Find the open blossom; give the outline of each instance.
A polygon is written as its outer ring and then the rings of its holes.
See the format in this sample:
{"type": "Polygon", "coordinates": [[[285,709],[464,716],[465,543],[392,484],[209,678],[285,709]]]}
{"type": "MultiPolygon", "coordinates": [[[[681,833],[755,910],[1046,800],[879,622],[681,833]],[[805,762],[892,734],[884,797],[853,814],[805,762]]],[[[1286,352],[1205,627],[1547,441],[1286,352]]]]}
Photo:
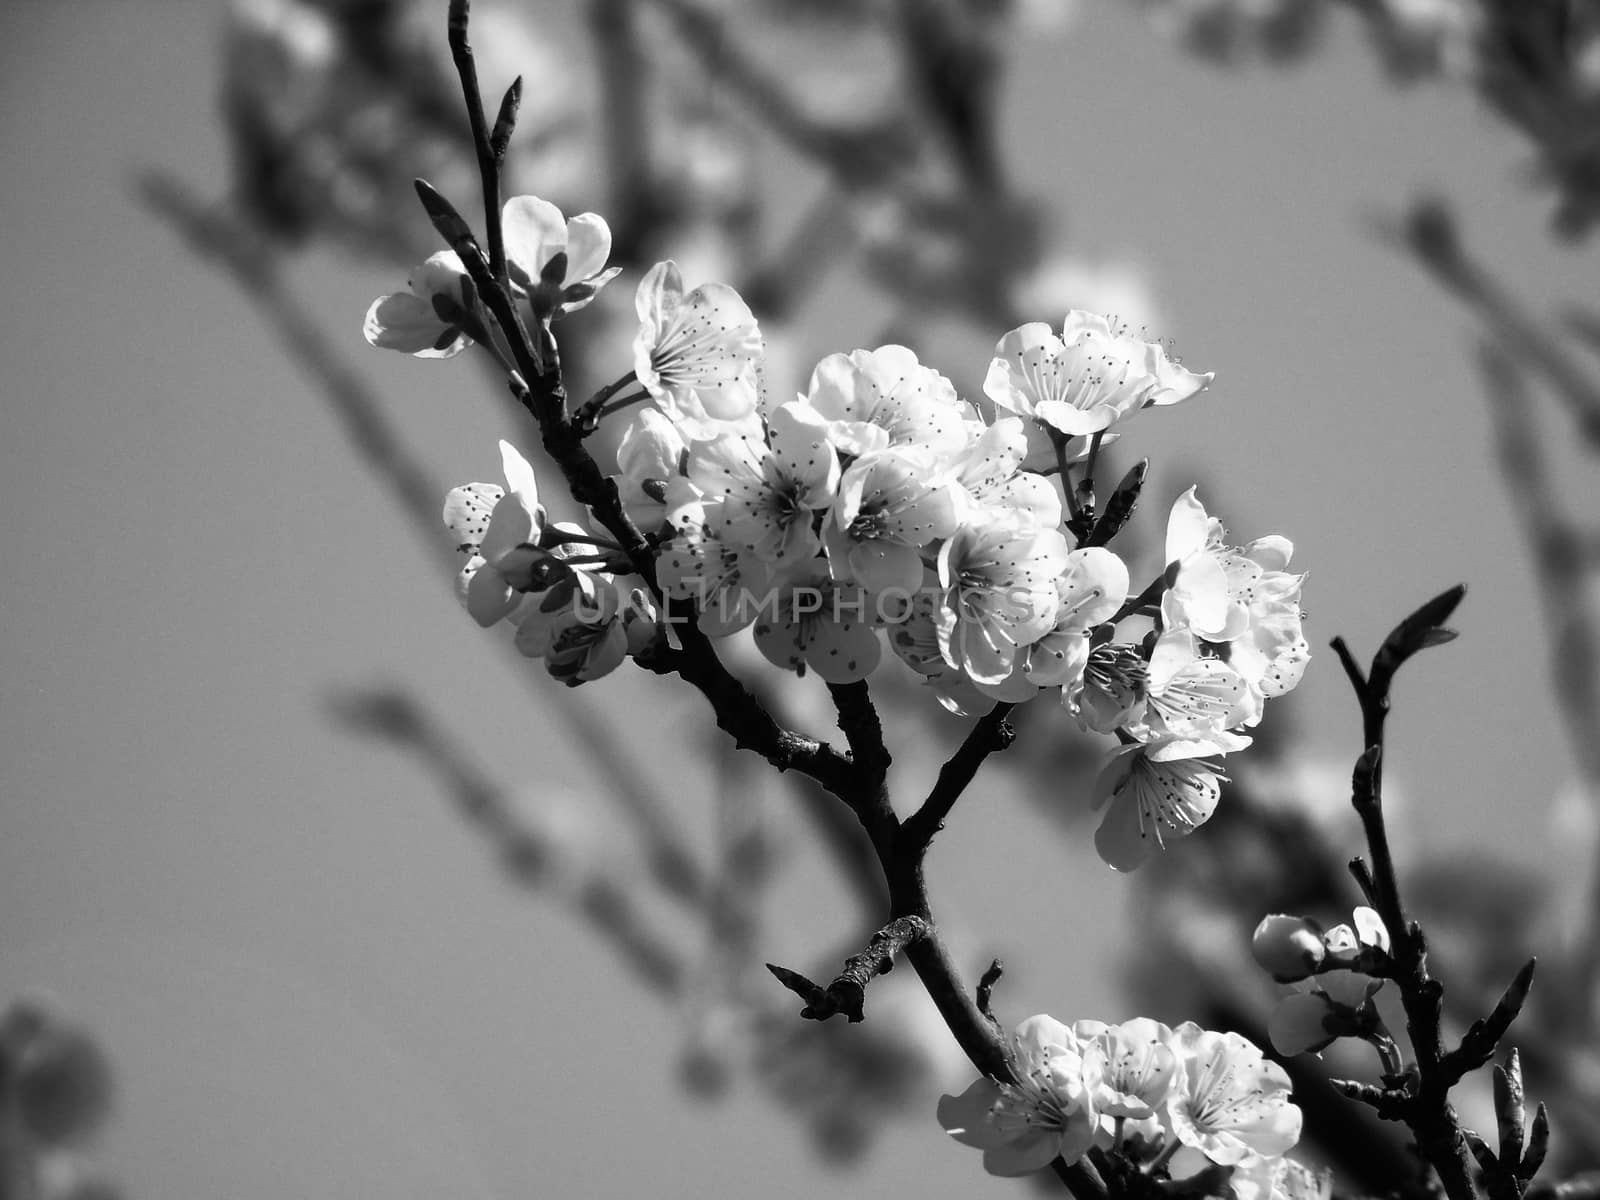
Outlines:
{"type": "Polygon", "coordinates": [[[951,481],[942,477],[929,453],[906,449],[891,449],[862,455],[842,474],[836,502],[824,527],[824,541],[835,578],[855,581],[870,592],[898,591],[910,596],[923,582],[924,568],[920,548],[954,533],[958,526],[958,494],[951,481]]]}
{"type": "Polygon", "coordinates": [[[1242,1164],[1235,1170],[1229,1181],[1234,1200],[1332,1200],[1333,1178],[1330,1171],[1314,1171],[1288,1158],[1264,1158],[1242,1164]]]}
{"type": "Polygon", "coordinates": [[[667,596],[679,600],[691,600],[697,605],[699,627],[710,636],[726,636],[748,626],[758,617],[761,604],[772,588],[773,568],[749,550],[724,542],[707,526],[720,502],[703,506],[712,516],[686,520],[680,525],[677,535],[660,546],[657,561],[658,582],[667,596]]]}
{"type": "Polygon", "coordinates": [[[633,346],[635,375],[665,413],[690,436],[709,437],[722,430],[722,423],[743,421],[755,414],[758,398],[758,372],[763,346],[757,323],[747,304],[732,287],[718,283],[703,284],[686,294],[679,268],[670,260],[655,265],[641,281],[636,294],[636,307],[641,326],[633,346]]]}
{"type": "Polygon", "coordinates": [[[1044,529],[1060,525],[1062,518],[1062,499],[1052,484],[1040,474],[1020,469],[1031,451],[1023,421],[1007,416],[986,427],[958,460],[956,468],[967,521],[975,523],[1010,515],[1044,529]]]}
{"type": "Polygon", "coordinates": [[[627,589],[610,574],[569,568],[560,572],[548,586],[531,595],[518,611],[517,650],[529,657],[544,659],[550,675],[572,687],[599,678],[616,669],[629,654],[637,654],[655,642],[659,633],[654,608],[642,588],[627,589]]]}
{"type": "Polygon", "coordinates": [[[1134,338],[1099,315],[1075,310],[1067,315],[1060,338],[1044,323],[1029,323],[1007,333],[998,343],[984,385],[985,394],[1002,409],[1042,422],[1061,435],[1069,437],[1100,433],[1144,407],[1171,405],[1191,397],[1210,384],[1212,374],[1197,375],[1172,362],[1161,346],[1134,338]]]}
{"type": "Polygon", "coordinates": [[[752,551],[759,558],[776,564],[803,561],[815,555],[821,545],[813,526],[815,513],[831,506],[841,475],[836,453],[827,440],[823,423],[802,406],[783,406],[772,415],[769,430],[770,446],[758,430],[727,433],[692,444],[688,456],[688,479],[706,495],[723,501],[707,517],[720,540],[752,551]]]}
{"type": "Polygon", "coordinates": [[[518,603],[518,593],[528,590],[530,571],[547,554],[537,547],[546,517],[538,501],[536,480],[531,466],[508,441],[499,442],[509,493],[495,485],[475,483],[453,489],[447,497],[443,513],[445,523],[457,539],[458,547],[472,556],[458,579],[458,591],[469,613],[481,625],[488,628],[511,613],[518,603]]]}
{"type": "Polygon", "coordinates": [[[1178,1140],[1220,1165],[1236,1165],[1259,1156],[1271,1158],[1283,1155],[1299,1140],[1302,1111],[1290,1101],[1291,1082],[1282,1067],[1265,1059],[1260,1049],[1240,1034],[1209,1032],[1188,1021],[1174,1030],[1174,1046],[1180,1065],[1167,1101],[1167,1117],[1178,1140]]]}
{"type": "Polygon", "coordinates": [[[606,267],[613,239],[605,219],[593,213],[582,213],[568,220],[554,204],[534,196],[518,196],[506,201],[502,211],[502,226],[509,278],[521,297],[526,301],[536,322],[579,309],[591,302],[601,286],[620,273],[620,267],[606,267]]]}
{"type": "Polygon", "coordinates": [[[828,683],[850,683],[866,678],[878,665],[883,650],[871,620],[872,608],[859,588],[840,584],[829,577],[825,565],[819,558],[805,568],[786,570],[778,583],[761,598],[762,609],[754,627],[754,639],[758,649],[774,665],[803,674],[809,669],[828,683]]]}
{"type": "Polygon", "coordinates": [[[374,347],[397,350],[421,358],[451,358],[465,349],[483,332],[476,293],[460,259],[454,251],[440,251],[415,268],[408,281],[409,291],[389,294],[372,301],[363,324],[364,338],[374,347]]]}
{"type": "Polygon", "coordinates": [[[1162,599],[1163,621],[1167,631],[1152,658],[1153,663],[1167,653],[1187,653],[1180,645],[1187,634],[1218,646],[1227,644],[1227,660],[1255,695],[1264,699],[1288,693],[1299,682],[1310,654],[1301,629],[1300,595],[1303,576],[1284,571],[1294,550],[1289,540],[1275,535],[1259,539],[1242,548],[1226,546],[1222,523],[1208,514],[1191,487],[1172,506],[1166,534],[1166,562],[1178,565],[1174,580],[1162,599]]]}
{"type": "Polygon", "coordinates": [[[1094,788],[1094,807],[1107,810],[1094,838],[1097,850],[1108,865],[1119,871],[1132,871],[1169,841],[1185,837],[1210,818],[1220,797],[1221,774],[1208,757],[1222,753],[1215,744],[1188,740],[1126,745],[1113,752],[1094,788]]]}
{"type": "Polygon", "coordinates": [[[1382,1024],[1373,999],[1385,986],[1385,981],[1354,970],[1332,969],[1296,983],[1294,991],[1283,997],[1269,1018],[1268,1033],[1273,1046],[1281,1054],[1318,1053],[1340,1037],[1366,1037],[1382,1024]]]}
{"type": "Polygon", "coordinates": [[[1066,567],[1069,552],[1063,535],[1056,529],[1039,530],[1014,520],[960,529],[941,546],[938,562],[939,583],[943,596],[935,617],[945,661],[981,684],[999,684],[1011,675],[1019,651],[1047,634],[1054,627],[1059,603],[1056,581],[1066,567]]]}
{"type": "Polygon", "coordinates": [[[1148,1018],[1136,1018],[1112,1027],[1096,1021],[1078,1021],[1072,1026],[1082,1045],[1084,1077],[1092,1092],[1093,1105],[1103,1126],[1113,1125],[1118,1118],[1139,1121],[1156,1117],[1169,1093],[1179,1063],[1172,1047],[1173,1031],[1165,1025],[1148,1018]]]}
{"type": "Polygon", "coordinates": [[[861,455],[891,447],[922,447],[943,463],[962,453],[968,445],[971,408],[959,399],[952,381],[919,362],[914,352],[904,346],[890,345],[875,349],[832,354],[821,361],[813,371],[806,399],[829,423],[829,438],[842,454],[861,455]]]}
{"type": "Polygon", "coordinates": [[[1046,1015],[1037,1015],[1020,1022],[1013,1036],[1015,1083],[980,1079],[959,1096],[943,1096],[938,1107],[938,1121],[957,1141],[982,1150],[985,1169],[996,1176],[1021,1176],[1042,1169],[1058,1156],[1071,1163],[1087,1152],[1094,1141],[1098,1123],[1091,1092],[1083,1077],[1083,1045],[1073,1029],[1046,1015]]]}
{"type": "Polygon", "coordinates": [[[1081,678],[1090,656],[1088,631],[1111,618],[1125,602],[1130,582],[1126,565],[1117,555],[1101,546],[1070,551],[1067,557],[1067,565],[1056,581],[1058,604],[1054,627],[1027,649],[1026,676],[1035,685],[1072,687],[1081,678]]]}

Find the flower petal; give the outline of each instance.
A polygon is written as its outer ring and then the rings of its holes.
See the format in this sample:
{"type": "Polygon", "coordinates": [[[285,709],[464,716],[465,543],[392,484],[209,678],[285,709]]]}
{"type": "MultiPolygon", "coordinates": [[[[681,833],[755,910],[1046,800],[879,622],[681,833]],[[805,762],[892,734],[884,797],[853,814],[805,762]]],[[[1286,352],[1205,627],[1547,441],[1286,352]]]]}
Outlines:
{"type": "Polygon", "coordinates": [[[567,250],[568,225],[555,204],[533,196],[518,196],[507,200],[501,212],[505,251],[509,264],[514,265],[524,277],[517,281],[525,285],[539,280],[544,267],[555,254],[567,250]]]}

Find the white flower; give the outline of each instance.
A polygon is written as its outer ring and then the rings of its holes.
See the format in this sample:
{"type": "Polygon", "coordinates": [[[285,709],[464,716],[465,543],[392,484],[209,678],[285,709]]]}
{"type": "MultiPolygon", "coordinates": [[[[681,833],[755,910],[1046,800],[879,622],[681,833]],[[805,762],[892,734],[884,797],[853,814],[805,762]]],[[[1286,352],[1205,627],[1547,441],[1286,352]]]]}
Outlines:
{"type": "Polygon", "coordinates": [[[1110,1027],[1099,1022],[1079,1021],[1073,1027],[1082,1047],[1084,1077],[1091,1090],[1093,1104],[1103,1126],[1112,1126],[1117,1118],[1141,1121],[1157,1115],[1168,1095],[1179,1063],[1171,1045],[1173,1034],[1169,1027],[1148,1018],[1138,1018],[1110,1027]]]}
{"type": "Polygon", "coordinates": [[[1095,784],[1093,808],[1109,806],[1095,836],[1096,848],[1105,863],[1119,871],[1135,870],[1156,850],[1164,849],[1168,841],[1185,837],[1211,817],[1220,796],[1221,773],[1205,757],[1221,753],[1214,744],[1174,741],[1127,745],[1114,751],[1095,784]]]}
{"type": "Polygon", "coordinates": [[[1007,417],[986,428],[957,461],[957,479],[966,502],[964,509],[968,523],[981,523],[1010,515],[1041,528],[1052,528],[1062,523],[1062,500],[1052,483],[1037,473],[1020,470],[1031,450],[1022,419],[1007,417]]]}
{"type": "Polygon", "coordinates": [[[1284,572],[1294,549],[1288,540],[1274,534],[1238,549],[1225,544],[1222,524],[1207,513],[1191,487],[1172,506],[1166,534],[1166,562],[1178,565],[1174,580],[1162,599],[1162,618],[1167,631],[1152,658],[1152,666],[1167,653],[1185,654],[1184,633],[1225,648],[1226,659],[1259,700],[1284,694],[1298,684],[1310,654],[1301,630],[1300,595],[1303,576],[1284,572]]]}
{"type": "Polygon", "coordinates": [[[1264,1158],[1246,1162],[1236,1168],[1229,1181],[1234,1200],[1331,1200],[1334,1183],[1331,1171],[1316,1172],[1288,1158],[1264,1158]]]}
{"type": "Polygon", "coordinates": [[[1327,953],[1320,930],[1316,923],[1305,918],[1286,914],[1268,914],[1259,922],[1252,936],[1252,953],[1258,964],[1280,982],[1290,982],[1305,978],[1319,971],[1327,953]]]}
{"type": "Polygon", "coordinates": [[[894,590],[908,597],[920,587],[925,573],[920,548],[954,534],[959,524],[956,490],[948,479],[942,478],[930,454],[909,449],[874,451],[855,460],[840,479],[837,499],[824,527],[824,541],[835,578],[855,581],[873,594],[894,590]]]}
{"type": "Polygon", "coordinates": [[[943,596],[936,618],[944,661],[963,670],[975,683],[996,685],[1010,676],[1019,650],[1040,639],[1054,627],[1059,603],[1056,581],[1067,565],[1068,547],[1058,529],[1038,530],[1017,521],[997,521],[987,526],[961,528],[941,546],[937,567],[943,596]]]}
{"type": "Polygon", "coordinates": [[[450,358],[460,353],[484,332],[475,291],[456,252],[444,250],[433,255],[415,269],[408,280],[409,291],[385,295],[372,302],[364,319],[363,332],[366,341],[375,347],[401,351],[420,358],[450,358]]]}
{"type": "Polygon", "coordinates": [[[1126,720],[1126,730],[1141,742],[1171,737],[1200,737],[1216,741],[1226,753],[1249,746],[1250,738],[1226,732],[1258,721],[1262,712],[1259,700],[1231,664],[1215,657],[1201,657],[1197,640],[1185,630],[1176,630],[1162,635],[1156,642],[1145,676],[1144,705],[1126,720]]]}
{"type": "Polygon", "coordinates": [[[1040,686],[1073,686],[1080,679],[1090,656],[1088,632],[1114,615],[1125,602],[1130,581],[1126,565],[1117,555],[1101,546],[1069,551],[1066,567],[1056,582],[1058,604],[1054,627],[1027,650],[1026,671],[1028,680],[1040,686]]]}
{"type": "Polygon", "coordinates": [[[1170,361],[1162,346],[1134,339],[1099,315],[1076,310],[1069,313],[1059,338],[1043,323],[1030,323],[1006,333],[997,344],[984,386],[985,394],[1000,407],[1022,416],[1042,421],[1064,437],[1083,436],[1103,432],[1122,419],[1145,407],[1171,405],[1194,396],[1211,382],[1212,374],[1197,375],[1170,361]]]}
{"type": "Polygon", "coordinates": [[[700,521],[689,521],[682,525],[678,534],[659,548],[657,560],[657,580],[668,597],[695,601],[699,613],[698,626],[710,636],[726,636],[753,623],[773,585],[771,568],[752,553],[723,542],[700,521]]]}
{"type": "Polygon", "coordinates": [[[536,322],[544,322],[555,316],[580,309],[592,301],[599,288],[620,272],[621,267],[605,267],[613,242],[607,222],[595,213],[584,213],[567,220],[554,204],[533,196],[517,196],[507,201],[502,210],[502,226],[509,278],[525,298],[536,322]]]}
{"type": "Polygon", "coordinates": [[[475,483],[453,489],[447,496],[443,512],[445,524],[457,538],[458,548],[472,555],[458,579],[458,593],[471,616],[483,627],[489,627],[511,613],[518,603],[517,592],[528,590],[531,568],[547,554],[537,547],[546,516],[538,501],[536,480],[530,464],[504,439],[500,444],[504,472],[511,491],[507,492],[495,485],[475,483]]]}
{"type": "Polygon", "coordinates": [[[620,473],[611,477],[617,483],[619,495],[628,516],[641,531],[652,532],[667,524],[677,524],[687,507],[701,498],[700,491],[682,473],[680,468],[688,448],[676,427],[658,410],[647,408],[636,415],[622,434],[616,454],[620,473]]]}
{"type": "Polygon", "coordinates": [[[1354,970],[1336,969],[1324,971],[1311,979],[1301,981],[1279,1003],[1269,1018],[1268,1035],[1279,1054],[1319,1053],[1339,1037],[1362,1037],[1377,1028],[1379,1019],[1373,999],[1387,982],[1354,970]]]}
{"type": "Polygon", "coordinates": [[[1082,728],[1090,732],[1113,733],[1142,710],[1147,690],[1148,666],[1136,644],[1106,642],[1092,648],[1083,669],[1063,687],[1062,700],[1082,728]]]}
{"type": "Polygon", "coordinates": [[[806,568],[792,569],[762,599],[761,611],[754,628],[754,641],[761,652],[772,664],[803,675],[808,668],[828,683],[847,683],[865,679],[881,660],[881,645],[871,619],[871,608],[860,589],[842,586],[828,576],[825,564],[819,558],[806,568]]]}
{"type": "Polygon", "coordinates": [[[631,648],[637,649],[641,643],[635,640],[642,626],[654,629],[654,610],[638,611],[633,605],[645,602],[642,591],[624,592],[611,575],[569,568],[550,586],[540,591],[521,609],[515,645],[525,656],[544,659],[549,675],[571,686],[603,677],[621,664],[631,648]]]}
{"type": "Polygon", "coordinates": [[[688,453],[688,477],[705,495],[723,500],[707,520],[723,542],[747,549],[774,565],[803,561],[815,555],[821,545],[813,527],[815,513],[831,506],[840,480],[840,465],[821,421],[802,407],[790,405],[773,413],[769,429],[770,447],[757,432],[728,433],[693,444],[688,453]]]}
{"type": "Polygon", "coordinates": [[[1021,1176],[1042,1169],[1059,1156],[1070,1163],[1081,1157],[1092,1146],[1098,1126],[1092,1095],[1084,1083],[1082,1045],[1072,1029],[1046,1015],[1036,1015],[1019,1024],[1014,1034],[1016,1083],[979,1079],[959,1096],[943,1096],[938,1107],[938,1121],[958,1142],[983,1150],[985,1170],[999,1177],[1021,1176]]]}
{"type": "Polygon", "coordinates": [[[758,396],[757,377],[763,344],[754,314],[734,289],[718,282],[701,285],[685,296],[681,273],[671,260],[656,264],[641,281],[635,297],[641,327],[633,345],[635,375],[665,413],[691,437],[710,437],[723,429],[721,423],[741,421],[755,414],[758,396]]]}
{"type": "Polygon", "coordinates": [[[842,454],[861,455],[893,447],[923,447],[942,463],[962,453],[968,445],[971,410],[958,397],[952,381],[918,361],[914,352],[903,346],[893,345],[832,355],[822,360],[813,371],[806,399],[829,423],[829,438],[842,454]]]}
{"type": "Polygon", "coordinates": [[[1291,1084],[1282,1067],[1265,1059],[1260,1049],[1239,1034],[1209,1032],[1188,1021],[1174,1031],[1174,1047],[1181,1063],[1167,1102],[1167,1117],[1178,1140],[1220,1165],[1236,1165],[1258,1156],[1277,1157],[1289,1150],[1299,1138],[1303,1114],[1289,1099],[1291,1084]]]}

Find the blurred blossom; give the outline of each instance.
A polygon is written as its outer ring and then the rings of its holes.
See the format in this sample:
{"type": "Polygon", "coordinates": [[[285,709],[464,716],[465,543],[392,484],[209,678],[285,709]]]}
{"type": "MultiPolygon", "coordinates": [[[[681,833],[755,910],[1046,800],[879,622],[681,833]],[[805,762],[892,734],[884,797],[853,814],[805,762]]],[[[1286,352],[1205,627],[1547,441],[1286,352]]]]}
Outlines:
{"type": "Polygon", "coordinates": [[[1301,57],[1314,46],[1324,24],[1324,0],[1140,0],[1159,30],[1182,41],[1193,52],[1229,64],[1250,60],[1285,61],[1301,57]]]}
{"type": "Polygon", "coordinates": [[[1130,263],[1116,260],[1095,263],[1067,254],[1056,254],[1043,260],[1029,272],[1017,276],[1010,285],[1013,309],[1024,316],[1054,321],[1060,314],[1074,309],[1107,314],[1119,325],[1139,331],[1165,327],[1168,323],[1153,294],[1143,270],[1130,263]]]}
{"type": "Polygon", "coordinates": [[[0,1197],[27,1200],[113,1200],[119,1192],[99,1174],[83,1148],[104,1126],[112,1104],[113,1084],[110,1063],[89,1033],[61,1019],[45,1001],[28,998],[15,1001],[0,1016],[0,1197]]]}
{"type": "Polygon", "coordinates": [[[1548,865],[1544,876],[1555,885],[1550,904],[1562,942],[1573,947],[1588,935],[1592,920],[1591,892],[1600,841],[1600,799],[1581,779],[1573,778],[1559,789],[1550,803],[1546,819],[1548,839],[1543,861],[1548,865]]]}
{"type": "Polygon", "coordinates": [[[1482,16],[1479,0],[1381,0],[1379,6],[1380,20],[1370,27],[1389,67],[1403,80],[1419,74],[1437,72],[1458,77],[1469,74],[1475,58],[1475,41],[1481,32],[1482,16]]]}

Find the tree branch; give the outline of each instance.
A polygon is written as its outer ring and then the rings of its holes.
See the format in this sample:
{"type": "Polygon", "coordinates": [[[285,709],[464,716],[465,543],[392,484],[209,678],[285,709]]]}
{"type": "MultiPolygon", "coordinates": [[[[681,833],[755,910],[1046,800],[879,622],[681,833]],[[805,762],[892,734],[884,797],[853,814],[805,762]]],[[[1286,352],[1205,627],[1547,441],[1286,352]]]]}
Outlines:
{"type": "Polygon", "coordinates": [[[921,807],[905,821],[902,830],[903,852],[921,857],[960,797],[990,754],[1009,748],[1016,734],[1008,720],[1014,705],[1000,702],[976,723],[958,750],[942,767],[935,786],[921,807]]]}

